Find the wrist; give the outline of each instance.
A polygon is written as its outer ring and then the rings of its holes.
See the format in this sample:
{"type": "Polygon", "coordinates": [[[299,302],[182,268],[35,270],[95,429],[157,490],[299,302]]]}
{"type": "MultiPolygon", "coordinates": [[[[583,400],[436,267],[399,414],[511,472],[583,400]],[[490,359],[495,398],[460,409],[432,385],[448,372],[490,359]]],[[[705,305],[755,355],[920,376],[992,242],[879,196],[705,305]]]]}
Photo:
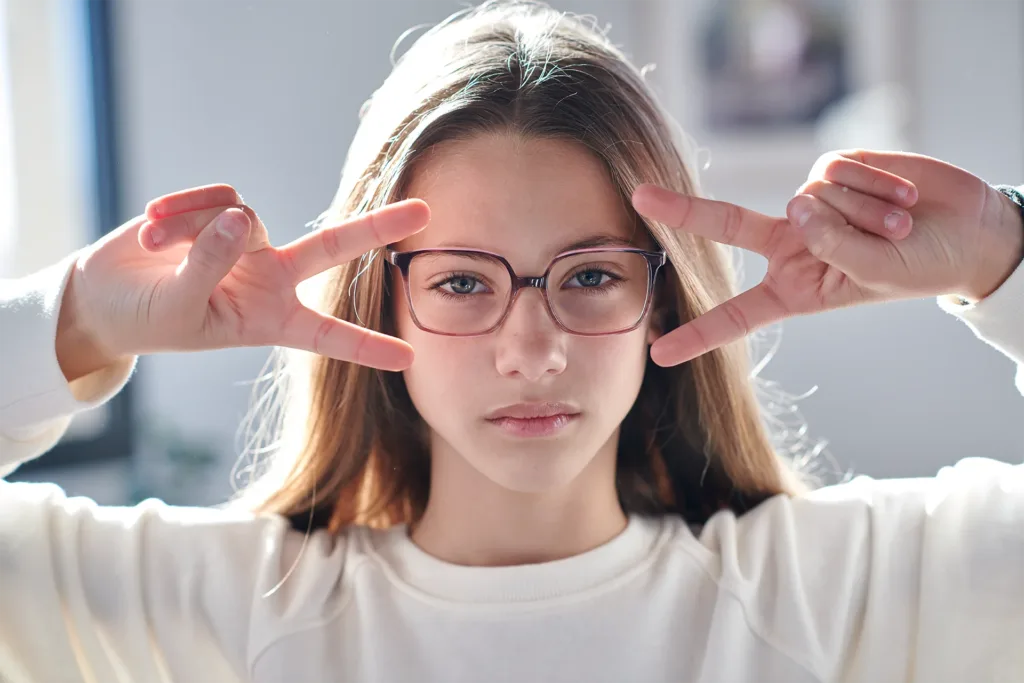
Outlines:
{"type": "Polygon", "coordinates": [[[984,240],[985,244],[989,245],[979,265],[977,275],[961,295],[969,302],[975,302],[986,298],[998,289],[1024,261],[1024,218],[1021,207],[1008,195],[996,188],[992,188],[993,202],[998,209],[992,213],[997,217],[984,228],[984,232],[992,238],[984,240]]]}
{"type": "Polygon", "coordinates": [[[86,327],[78,299],[79,289],[76,266],[72,270],[64,290],[58,317],[55,349],[58,364],[67,381],[71,382],[117,362],[119,358],[116,354],[106,351],[96,337],[86,327]]]}

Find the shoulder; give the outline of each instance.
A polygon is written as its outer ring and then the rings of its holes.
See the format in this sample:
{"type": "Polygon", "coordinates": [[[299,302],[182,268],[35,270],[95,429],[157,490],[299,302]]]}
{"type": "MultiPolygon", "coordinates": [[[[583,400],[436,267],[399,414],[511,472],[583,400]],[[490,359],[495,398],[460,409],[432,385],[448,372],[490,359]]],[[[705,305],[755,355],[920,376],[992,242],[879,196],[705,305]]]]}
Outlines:
{"type": "Polygon", "coordinates": [[[1020,529],[1024,521],[1024,466],[981,458],[968,458],[941,470],[933,477],[880,480],[862,476],[841,484],[821,488],[799,496],[774,496],[741,517],[725,510],[715,516],[698,532],[700,548],[717,556],[726,555],[735,561],[738,573],[750,562],[757,563],[787,557],[779,549],[788,548],[791,558],[824,556],[836,560],[845,555],[857,555],[867,546],[918,536],[932,526],[932,542],[964,533],[968,529],[987,529],[992,533],[1020,529]]]}
{"type": "MultiPolygon", "coordinates": [[[[923,613],[985,629],[990,623],[1024,620],[1024,488],[1024,466],[983,459],[966,459],[934,476],[916,479],[876,480],[864,477],[795,497],[775,496],[741,517],[726,511],[716,515],[693,535],[678,534],[680,547],[697,559],[717,583],[718,591],[738,603],[752,629],[787,652],[807,652],[820,671],[834,671],[842,655],[855,645],[855,639],[886,636],[873,645],[888,654],[909,646],[923,613]]],[[[937,653],[955,644],[937,638],[930,651],[937,653]]]]}

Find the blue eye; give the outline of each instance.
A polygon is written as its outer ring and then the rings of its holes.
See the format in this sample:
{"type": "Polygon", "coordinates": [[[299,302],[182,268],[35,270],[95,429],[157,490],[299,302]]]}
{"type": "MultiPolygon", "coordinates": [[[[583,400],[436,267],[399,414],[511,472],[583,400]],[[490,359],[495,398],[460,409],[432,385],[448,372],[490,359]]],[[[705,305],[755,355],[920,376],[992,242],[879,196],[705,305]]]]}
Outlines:
{"type": "Polygon", "coordinates": [[[612,274],[600,269],[591,268],[578,271],[570,276],[563,286],[569,288],[582,288],[591,289],[603,286],[609,284],[611,281],[620,279],[612,274]]]}
{"type": "Polygon", "coordinates": [[[453,298],[473,296],[489,293],[491,291],[481,279],[470,274],[452,273],[429,288],[443,297],[449,297],[453,298]]]}
{"type": "Polygon", "coordinates": [[[608,274],[597,270],[585,270],[574,275],[573,280],[582,287],[596,287],[604,283],[603,277],[604,278],[608,277],[608,274]]]}
{"type": "Polygon", "coordinates": [[[471,294],[476,286],[479,282],[474,278],[462,276],[462,277],[452,278],[442,283],[441,287],[448,287],[450,292],[456,294],[471,294]]]}

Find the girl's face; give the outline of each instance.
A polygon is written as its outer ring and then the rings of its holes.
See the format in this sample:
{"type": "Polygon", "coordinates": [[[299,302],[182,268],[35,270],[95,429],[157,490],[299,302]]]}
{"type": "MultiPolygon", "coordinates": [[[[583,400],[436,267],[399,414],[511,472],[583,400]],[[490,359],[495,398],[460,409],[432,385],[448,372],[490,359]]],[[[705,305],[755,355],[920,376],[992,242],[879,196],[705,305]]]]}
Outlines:
{"type": "MultiPolygon", "coordinates": [[[[454,477],[485,490],[491,485],[523,493],[551,492],[583,480],[613,483],[619,426],[638,395],[650,344],[656,336],[647,317],[637,329],[608,337],[581,337],[561,330],[548,313],[539,288],[523,289],[499,329],[480,337],[443,336],[424,331],[415,324],[396,272],[395,313],[399,335],[415,347],[415,362],[404,374],[411,399],[429,427],[434,475],[454,477]],[[564,414],[545,420],[492,419],[504,413],[526,417],[533,410],[564,414]]],[[[519,276],[541,276],[556,255],[593,238],[611,238],[626,246],[650,248],[649,237],[624,208],[603,164],[581,145],[570,142],[492,134],[441,145],[419,162],[407,196],[425,199],[431,210],[430,226],[396,246],[400,252],[433,247],[481,249],[503,255],[519,276]]],[[[497,286],[471,275],[497,276],[491,266],[460,262],[457,270],[439,260],[419,269],[411,281],[417,314],[429,306],[471,306],[470,313],[453,311],[462,322],[487,315],[485,299],[469,301],[466,296],[496,297],[497,286]]],[[[550,288],[600,286],[608,276],[572,269],[550,288]]]]}

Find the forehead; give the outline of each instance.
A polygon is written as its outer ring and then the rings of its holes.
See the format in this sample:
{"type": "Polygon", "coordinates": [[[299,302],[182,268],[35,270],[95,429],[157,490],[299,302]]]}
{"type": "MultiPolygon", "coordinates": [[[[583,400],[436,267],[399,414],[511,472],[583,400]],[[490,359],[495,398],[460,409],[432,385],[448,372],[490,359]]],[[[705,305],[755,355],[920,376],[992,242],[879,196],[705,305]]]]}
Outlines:
{"type": "Polygon", "coordinates": [[[616,237],[642,247],[644,227],[624,205],[603,163],[582,145],[571,141],[531,138],[501,134],[491,134],[441,144],[419,160],[406,195],[424,199],[432,209],[429,227],[397,245],[402,250],[436,247],[467,247],[493,251],[506,256],[514,266],[538,267],[576,241],[597,237],[616,237]]]}

